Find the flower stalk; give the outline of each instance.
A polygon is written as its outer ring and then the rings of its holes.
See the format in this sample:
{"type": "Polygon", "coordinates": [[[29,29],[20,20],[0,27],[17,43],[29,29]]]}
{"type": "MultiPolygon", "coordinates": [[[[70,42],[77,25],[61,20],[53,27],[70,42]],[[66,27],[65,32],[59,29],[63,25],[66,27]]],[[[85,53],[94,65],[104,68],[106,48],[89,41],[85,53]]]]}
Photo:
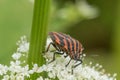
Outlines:
{"type": "Polygon", "coordinates": [[[30,67],[32,67],[32,63],[37,63],[38,65],[42,65],[44,62],[42,54],[42,52],[44,49],[46,38],[47,31],[48,19],[50,4],[50,0],[35,0],[34,9],[33,21],[32,26],[31,33],[30,42],[30,46],[28,58],[28,63],[30,67]]]}
{"type": "Polygon", "coordinates": [[[48,20],[49,16],[50,2],[50,0],[35,0],[34,4],[34,8],[33,19],[31,32],[30,41],[29,51],[28,58],[28,63],[30,68],[34,67],[33,66],[33,64],[38,64],[40,67],[44,62],[45,64],[45,61],[43,57],[42,52],[45,48],[46,37],[47,33],[48,20]]]}

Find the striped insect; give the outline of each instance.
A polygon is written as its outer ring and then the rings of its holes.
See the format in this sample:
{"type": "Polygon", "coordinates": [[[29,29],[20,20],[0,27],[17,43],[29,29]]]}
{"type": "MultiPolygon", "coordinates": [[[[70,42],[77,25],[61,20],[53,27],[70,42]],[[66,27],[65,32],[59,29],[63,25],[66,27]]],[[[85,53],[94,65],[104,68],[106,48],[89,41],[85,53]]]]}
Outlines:
{"type": "Polygon", "coordinates": [[[48,46],[46,51],[47,53],[50,47],[51,44],[52,46],[58,51],[54,52],[52,61],[51,61],[52,63],[55,59],[55,54],[61,54],[61,55],[65,53],[67,54],[63,57],[67,58],[65,57],[69,56],[70,58],[70,59],[68,63],[66,64],[66,68],[68,66],[72,59],[76,61],[76,62],[79,61],[79,63],[75,65],[74,64],[74,68],[81,64],[82,62],[81,58],[80,60],[80,55],[82,54],[83,48],[81,43],[77,40],[73,38],[68,35],[62,33],[54,32],[49,32],[49,35],[52,40],[52,41],[48,46]]]}

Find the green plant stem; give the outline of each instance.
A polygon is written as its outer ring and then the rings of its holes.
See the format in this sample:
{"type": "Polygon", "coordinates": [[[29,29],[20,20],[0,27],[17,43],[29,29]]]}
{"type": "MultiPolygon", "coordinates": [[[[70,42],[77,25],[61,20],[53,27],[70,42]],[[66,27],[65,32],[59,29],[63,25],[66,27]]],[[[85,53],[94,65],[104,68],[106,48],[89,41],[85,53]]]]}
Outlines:
{"type": "Polygon", "coordinates": [[[36,64],[41,65],[43,64],[43,60],[42,51],[44,50],[46,38],[47,30],[48,19],[50,4],[50,0],[35,0],[34,10],[33,23],[31,32],[30,47],[28,58],[28,62],[31,67],[32,63],[38,63],[36,64]]]}
{"type": "Polygon", "coordinates": [[[115,9],[117,9],[116,13],[116,17],[115,20],[116,18],[115,22],[115,26],[114,33],[113,42],[114,56],[114,60],[115,60],[113,64],[114,65],[114,69],[117,74],[117,80],[119,80],[120,78],[120,1],[118,0],[117,4],[117,8],[115,9]]]}
{"type": "MultiPolygon", "coordinates": [[[[35,63],[39,65],[40,67],[45,61],[43,57],[42,52],[45,48],[45,45],[47,33],[48,19],[49,17],[50,3],[51,0],[35,0],[34,5],[34,10],[33,19],[31,33],[30,40],[30,44],[28,58],[28,63],[30,68],[32,68],[35,63]]],[[[35,80],[36,75],[35,77],[34,75],[34,79],[32,76],[32,80],[35,80]]]]}

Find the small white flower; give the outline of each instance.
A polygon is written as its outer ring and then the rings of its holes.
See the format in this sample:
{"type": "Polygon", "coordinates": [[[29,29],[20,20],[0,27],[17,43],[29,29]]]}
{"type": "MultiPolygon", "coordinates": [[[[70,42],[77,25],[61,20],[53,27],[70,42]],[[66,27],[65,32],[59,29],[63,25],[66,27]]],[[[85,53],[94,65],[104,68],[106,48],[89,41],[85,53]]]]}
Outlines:
{"type": "Polygon", "coordinates": [[[49,77],[54,79],[56,76],[56,74],[52,71],[47,73],[49,74],[48,75],[49,77]]]}
{"type": "Polygon", "coordinates": [[[10,73],[10,80],[15,80],[16,76],[12,73],[10,73]]]}
{"type": "Polygon", "coordinates": [[[21,53],[14,53],[12,56],[13,59],[16,60],[17,60],[21,57],[21,53]]]}
{"type": "Polygon", "coordinates": [[[9,80],[9,75],[4,75],[2,80],[9,80]]]}
{"type": "Polygon", "coordinates": [[[0,64],[0,75],[6,74],[7,70],[8,72],[8,67],[0,64]]]}
{"type": "Polygon", "coordinates": [[[38,66],[37,64],[34,64],[32,70],[35,72],[37,72],[39,67],[38,66]]]}
{"type": "Polygon", "coordinates": [[[40,76],[40,77],[36,79],[38,80],[45,80],[40,76]]]}
{"type": "Polygon", "coordinates": [[[50,80],[52,79],[46,78],[43,80],[50,80]]]}
{"type": "Polygon", "coordinates": [[[21,69],[22,71],[21,70],[21,75],[25,76],[30,77],[29,70],[29,66],[27,65],[21,69]]]}
{"type": "Polygon", "coordinates": [[[40,73],[47,70],[47,66],[45,65],[42,66],[37,69],[37,73],[40,73]]]}
{"type": "Polygon", "coordinates": [[[26,36],[21,37],[21,38],[20,42],[19,40],[17,44],[18,46],[17,51],[20,52],[25,53],[23,52],[28,52],[29,48],[29,42],[27,42],[26,36]]]}

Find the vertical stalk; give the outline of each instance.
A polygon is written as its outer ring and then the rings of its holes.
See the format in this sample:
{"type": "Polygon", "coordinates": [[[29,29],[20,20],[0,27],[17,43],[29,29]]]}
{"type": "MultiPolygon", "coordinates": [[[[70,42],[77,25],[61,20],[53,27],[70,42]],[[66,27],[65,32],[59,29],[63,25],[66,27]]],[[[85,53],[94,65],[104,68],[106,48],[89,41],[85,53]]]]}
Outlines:
{"type": "Polygon", "coordinates": [[[116,14],[115,27],[113,40],[113,44],[114,54],[114,60],[115,60],[113,64],[114,64],[114,68],[117,74],[117,80],[119,80],[120,78],[120,1],[118,0],[117,4],[117,8],[115,9],[117,9],[116,14]]]}
{"type": "MultiPolygon", "coordinates": [[[[49,17],[50,3],[51,0],[35,0],[34,5],[34,10],[33,19],[31,33],[30,40],[30,44],[28,58],[28,63],[30,68],[32,68],[34,63],[38,64],[40,67],[45,61],[43,57],[42,52],[45,48],[46,37],[47,33],[48,19],[49,17]]],[[[34,79],[38,76],[35,75],[30,79],[34,80],[36,80],[34,79]]]]}

